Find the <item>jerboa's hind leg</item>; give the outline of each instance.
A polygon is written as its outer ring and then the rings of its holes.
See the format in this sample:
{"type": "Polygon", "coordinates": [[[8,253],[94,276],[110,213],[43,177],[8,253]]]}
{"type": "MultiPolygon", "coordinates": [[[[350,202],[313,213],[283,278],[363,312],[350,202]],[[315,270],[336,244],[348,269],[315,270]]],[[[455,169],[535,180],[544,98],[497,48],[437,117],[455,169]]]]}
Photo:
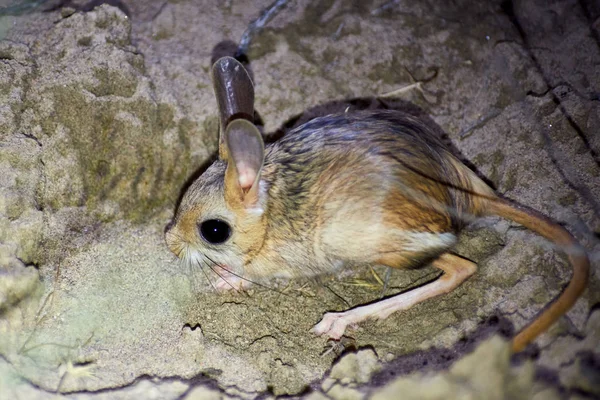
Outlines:
{"type": "Polygon", "coordinates": [[[312,330],[316,335],[325,335],[332,339],[338,339],[343,336],[347,326],[356,324],[368,319],[384,319],[394,312],[407,309],[427,299],[450,292],[456,288],[476,271],[476,264],[470,261],[453,254],[444,253],[431,264],[445,272],[436,280],[421,287],[409,291],[371,304],[354,308],[344,312],[338,312],[326,313],[322,319],[312,330]]]}

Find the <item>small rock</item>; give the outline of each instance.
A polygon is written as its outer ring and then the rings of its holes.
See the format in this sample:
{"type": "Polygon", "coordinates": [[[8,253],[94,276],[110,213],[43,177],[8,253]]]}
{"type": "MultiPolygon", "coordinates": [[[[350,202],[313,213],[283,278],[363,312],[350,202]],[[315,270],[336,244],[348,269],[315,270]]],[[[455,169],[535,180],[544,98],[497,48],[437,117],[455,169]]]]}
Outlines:
{"type": "Polygon", "coordinates": [[[341,380],[348,382],[365,383],[369,381],[372,374],[380,370],[381,369],[381,365],[375,352],[371,349],[365,349],[357,352],[348,354],[342,357],[333,367],[330,374],[330,378],[341,380]]]}
{"type": "Polygon", "coordinates": [[[199,386],[195,388],[186,395],[183,399],[186,400],[214,400],[227,399],[230,397],[224,397],[223,393],[219,391],[213,390],[206,387],[199,386]]]}
{"type": "Polygon", "coordinates": [[[328,396],[336,400],[361,400],[365,398],[365,394],[360,392],[356,389],[345,386],[340,384],[335,384],[327,393],[328,396]]]}
{"type": "Polygon", "coordinates": [[[320,392],[318,392],[316,391],[311,393],[305,397],[305,400],[328,400],[331,398],[320,392]]]}
{"type": "Polygon", "coordinates": [[[533,366],[529,363],[515,367],[510,367],[510,347],[508,343],[498,337],[494,337],[479,346],[473,353],[466,356],[454,364],[449,371],[435,375],[419,373],[397,379],[373,395],[373,400],[383,400],[397,397],[400,392],[403,399],[440,399],[459,398],[500,400],[505,398],[518,399],[528,399],[532,396],[533,376],[533,366]]]}
{"type": "Polygon", "coordinates": [[[0,245],[0,311],[7,309],[10,306],[17,303],[36,291],[40,284],[38,272],[34,267],[27,267],[18,259],[10,256],[6,245],[0,245]]]}

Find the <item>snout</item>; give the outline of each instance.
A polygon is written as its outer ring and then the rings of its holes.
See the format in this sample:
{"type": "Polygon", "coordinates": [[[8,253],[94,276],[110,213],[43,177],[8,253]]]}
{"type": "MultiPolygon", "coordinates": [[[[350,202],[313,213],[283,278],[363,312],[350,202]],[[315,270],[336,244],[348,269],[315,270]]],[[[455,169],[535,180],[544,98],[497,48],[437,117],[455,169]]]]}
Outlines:
{"type": "Polygon", "coordinates": [[[180,258],[182,251],[184,247],[184,242],[182,236],[178,232],[176,224],[172,221],[165,229],[165,239],[167,246],[171,252],[180,258]]]}

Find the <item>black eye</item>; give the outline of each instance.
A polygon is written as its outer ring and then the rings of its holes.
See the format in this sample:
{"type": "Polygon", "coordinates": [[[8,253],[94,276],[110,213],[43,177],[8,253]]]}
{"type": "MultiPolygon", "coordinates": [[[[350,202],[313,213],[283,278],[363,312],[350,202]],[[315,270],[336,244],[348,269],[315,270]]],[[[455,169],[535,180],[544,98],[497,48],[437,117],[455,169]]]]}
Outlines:
{"type": "Polygon", "coordinates": [[[199,227],[202,238],[209,243],[214,244],[220,244],[226,241],[230,237],[231,231],[230,226],[225,222],[221,220],[215,219],[210,219],[202,222],[199,227]]]}

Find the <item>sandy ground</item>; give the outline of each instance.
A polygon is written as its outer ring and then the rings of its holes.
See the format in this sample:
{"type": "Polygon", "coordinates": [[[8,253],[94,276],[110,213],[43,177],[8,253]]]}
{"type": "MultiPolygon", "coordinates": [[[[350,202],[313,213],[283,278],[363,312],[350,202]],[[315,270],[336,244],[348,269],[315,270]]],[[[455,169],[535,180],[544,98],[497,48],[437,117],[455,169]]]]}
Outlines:
{"type": "MultiPolygon", "coordinates": [[[[52,11],[0,17],[0,291],[0,398],[147,399],[261,398],[288,395],[317,399],[408,398],[498,398],[600,398],[600,268],[600,5],[589,0],[555,2],[421,2],[412,5],[401,2],[290,1],[263,29],[255,31],[246,53],[256,85],[257,109],[266,133],[276,135],[316,115],[348,109],[393,108],[415,112],[447,133],[446,140],[503,195],[542,212],[568,227],[588,250],[592,263],[589,287],[575,307],[521,356],[511,357],[504,339],[525,325],[562,289],[572,273],[563,256],[542,239],[510,222],[492,218],[474,223],[463,235],[455,251],[479,263],[479,272],[456,291],[380,321],[364,323],[335,349],[309,332],[325,311],[340,310],[379,298],[386,269],[378,266],[312,280],[278,281],[241,293],[215,293],[208,281],[216,277],[183,268],[165,246],[163,234],[184,188],[216,151],[218,120],[209,74],[212,58],[229,50],[271,2],[113,1],[96,8],[85,2],[66,2],[52,11]]],[[[435,279],[437,272],[428,266],[417,270],[392,272],[386,296],[435,279]]]]}

